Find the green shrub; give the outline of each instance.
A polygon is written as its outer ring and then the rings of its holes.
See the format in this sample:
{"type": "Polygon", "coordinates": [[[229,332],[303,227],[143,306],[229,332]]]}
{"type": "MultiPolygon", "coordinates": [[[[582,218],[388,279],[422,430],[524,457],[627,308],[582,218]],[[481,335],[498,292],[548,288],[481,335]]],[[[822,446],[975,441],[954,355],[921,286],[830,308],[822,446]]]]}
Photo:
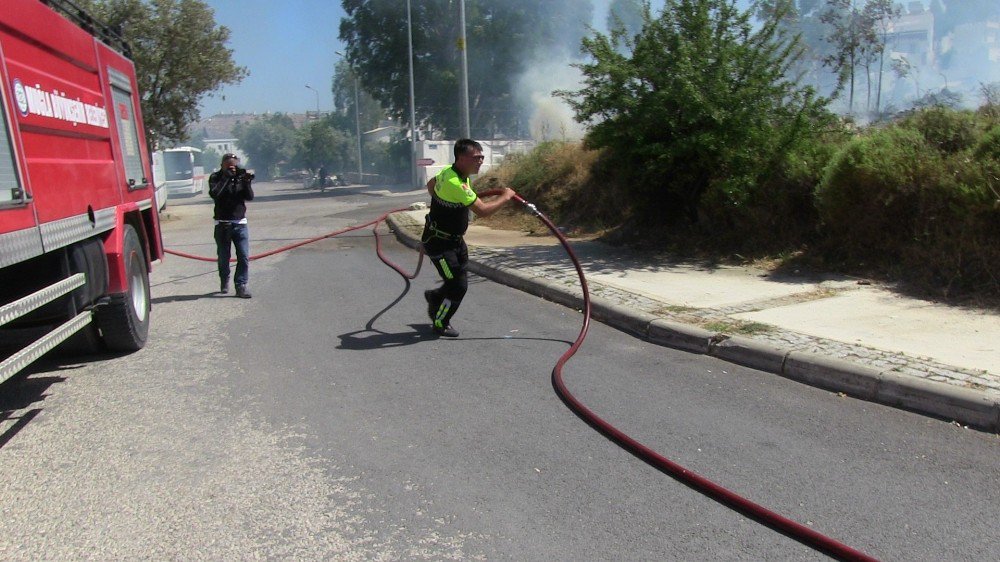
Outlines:
{"type": "Polygon", "coordinates": [[[844,141],[838,134],[828,134],[813,138],[803,139],[787,151],[777,163],[759,162],[755,174],[757,179],[745,187],[743,193],[720,193],[721,190],[710,190],[702,204],[703,230],[710,233],[710,238],[717,249],[758,257],[788,252],[814,243],[818,222],[814,193],[825,168],[844,141]]]}
{"type": "Polygon", "coordinates": [[[1000,125],[994,126],[981,136],[974,149],[974,155],[976,159],[983,161],[990,160],[996,163],[1000,163],[1000,125]]]}
{"type": "Polygon", "coordinates": [[[822,224],[824,254],[850,266],[887,274],[889,278],[903,281],[922,292],[949,297],[968,295],[1000,295],[1000,280],[997,273],[1000,258],[1000,198],[992,186],[1000,169],[1000,162],[989,157],[995,141],[992,133],[978,142],[975,147],[945,155],[929,145],[922,134],[910,128],[891,127],[871,131],[852,141],[832,159],[817,191],[817,203],[822,224]]]}
{"type": "Polygon", "coordinates": [[[783,9],[769,15],[765,25],[755,24],[754,12],[741,10],[730,0],[704,0],[697,2],[668,0],[656,15],[646,11],[641,32],[630,36],[620,25],[608,35],[596,33],[582,42],[588,61],[577,65],[584,77],[581,90],[558,93],[568,102],[579,122],[590,125],[586,139],[589,146],[609,149],[618,162],[620,173],[630,181],[628,203],[636,213],[631,218],[636,225],[656,228],[697,226],[707,207],[730,208],[744,205],[762,166],[778,166],[785,151],[799,139],[817,132],[830,118],[825,101],[812,88],[786,77],[799,49],[780,33],[783,9]]]}
{"type": "Polygon", "coordinates": [[[976,134],[976,117],[974,112],[962,110],[956,110],[943,107],[929,107],[916,112],[901,121],[900,126],[919,132],[930,145],[945,153],[956,153],[971,147],[975,144],[976,134]]]}
{"type": "Polygon", "coordinates": [[[921,200],[925,191],[938,184],[942,175],[941,159],[937,152],[928,146],[922,135],[913,130],[892,127],[873,131],[848,143],[831,161],[817,190],[817,206],[829,249],[834,255],[850,261],[883,261],[897,253],[900,247],[911,241],[918,228],[921,200]]]}

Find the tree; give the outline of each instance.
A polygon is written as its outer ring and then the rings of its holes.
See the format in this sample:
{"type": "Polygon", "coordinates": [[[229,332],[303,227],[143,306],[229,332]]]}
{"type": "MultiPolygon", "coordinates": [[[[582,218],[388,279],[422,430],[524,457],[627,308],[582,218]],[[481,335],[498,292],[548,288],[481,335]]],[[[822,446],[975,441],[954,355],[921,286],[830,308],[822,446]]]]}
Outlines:
{"type": "Polygon", "coordinates": [[[777,16],[755,29],[749,13],[738,10],[733,0],[667,0],[657,18],[648,17],[631,53],[620,53],[621,29],[606,36],[598,32],[584,41],[584,50],[593,60],[578,65],[585,78],[581,90],[561,93],[575,110],[577,120],[591,125],[586,144],[607,149],[619,163],[618,168],[629,188],[622,202],[642,201],[631,213],[639,220],[654,221],[685,219],[695,224],[703,197],[709,195],[726,205],[740,205],[762,177],[776,167],[788,149],[816,130],[826,120],[825,100],[817,98],[811,88],[799,86],[786,73],[796,54],[796,40],[780,40],[777,16]]]}
{"type": "Polygon", "coordinates": [[[643,17],[644,11],[649,10],[649,4],[648,0],[612,0],[608,8],[607,25],[608,29],[612,29],[619,26],[619,22],[628,37],[633,37],[640,33],[644,19],[643,17]]]}
{"type": "Polygon", "coordinates": [[[333,121],[334,127],[354,135],[356,127],[356,102],[357,104],[357,117],[360,122],[360,128],[362,132],[374,129],[387,117],[380,103],[368,93],[358,75],[353,72],[346,62],[341,60],[335,65],[332,88],[335,119],[333,121]]]}
{"type": "Polygon", "coordinates": [[[837,86],[834,93],[835,98],[843,90],[844,86],[848,85],[848,113],[853,114],[857,70],[859,66],[869,68],[874,60],[874,46],[878,40],[873,21],[869,20],[863,9],[859,8],[855,0],[827,0],[827,9],[820,17],[821,21],[829,26],[827,40],[834,48],[833,53],[824,57],[823,62],[838,75],[837,86]]]}
{"type": "Polygon", "coordinates": [[[322,166],[341,171],[357,159],[352,151],[354,136],[333,127],[330,119],[323,119],[308,124],[298,129],[297,134],[296,153],[293,159],[295,163],[311,171],[316,171],[322,166]]]}
{"type": "Polygon", "coordinates": [[[893,23],[901,16],[901,7],[897,5],[891,0],[870,0],[865,6],[866,17],[872,22],[876,31],[876,42],[873,46],[879,61],[875,114],[881,115],[881,97],[884,73],[885,51],[888,33],[893,23]]]}
{"type": "Polygon", "coordinates": [[[799,81],[810,84],[822,91],[836,90],[836,80],[831,84],[829,73],[824,70],[823,60],[832,55],[833,51],[826,39],[827,31],[826,25],[820,20],[823,0],[757,0],[754,5],[756,18],[763,23],[777,17],[779,34],[786,40],[796,40],[799,51],[789,67],[789,74],[799,81]]]}
{"type": "Polygon", "coordinates": [[[226,47],[231,32],[225,27],[216,25],[213,10],[200,0],[76,0],[88,11],[110,26],[120,28],[126,41],[130,44],[135,65],[148,146],[152,149],[166,143],[185,141],[188,126],[199,118],[198,106],[203,97],[227,84],[239,83],[247,74],[247,70],[235,64],[232,58],[232,50],[226,47]]]}
{"type": "Polygon", "coordinates": [[[233,132],[239,141],[239,145],[248,156],[249,161],[247,165],[252,166],[263,179],[270,179],[278,170],[279,165],[290,161],[296,153],[296,132],[291,118],[281,113],[276,113],[250,123],[240,123],[235,126],[233,132]]]}
{"type": "MultiPolygon", "coordinates": [[[[584,35],[592,14],[591,0],[506,0],[502,2],[466,0],[466,22],[468,49],[470,121],[474,137],[491,137],[496,133],[515,137],[526,130],[528,106],[517,97],[517,82],[534,61],[555,58],[562,60],[573,55],[566,45],[577,46],[584,35]]],[[[390,115],[402,122],[409,121],[409,100],[407,22],[405,4],[397,0],[341,0],[347,16],[341,21],[339,38],[347,45],[347,58],[351,67],[357,71],[365,88],[390,115]]],[[[414,62],[414,88],[418,126],[435,129],[454,139],[461,133],[460,97],[461,59],[458,0],[427,0],[411,3],[414,62]]]]}

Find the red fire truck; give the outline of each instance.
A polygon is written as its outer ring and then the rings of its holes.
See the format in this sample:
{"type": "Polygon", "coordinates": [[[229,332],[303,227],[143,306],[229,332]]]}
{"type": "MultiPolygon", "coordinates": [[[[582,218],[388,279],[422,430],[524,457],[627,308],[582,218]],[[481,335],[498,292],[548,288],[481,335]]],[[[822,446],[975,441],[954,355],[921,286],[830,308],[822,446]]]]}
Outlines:
{"type": "Polygon", "coordinates": [[[0,12],[0,121],[0,360],[0,383],[58,345],[86,351],[133,351],[145,346],[150,322],[149,268],[163,256],[163,251],[134,68],[127,45],[118,33],[99,24],[68,0],[3,0],[0,12]]]}

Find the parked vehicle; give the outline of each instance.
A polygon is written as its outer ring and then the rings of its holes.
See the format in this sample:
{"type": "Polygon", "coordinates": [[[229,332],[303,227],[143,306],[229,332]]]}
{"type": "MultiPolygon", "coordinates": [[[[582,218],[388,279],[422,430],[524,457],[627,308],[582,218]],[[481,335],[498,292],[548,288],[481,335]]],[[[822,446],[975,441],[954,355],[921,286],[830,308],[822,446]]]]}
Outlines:
{"type": "Polygon", "coordinates": [[[0,133],[0,331],[0,383],[64,341],[83,351],[111,350],[132,351],[143,348],[148,338],[151,315],[149,269],[164,255],[135,73],[128,46],[118,34],[97,22],[67,0],[4,0],[0,16],[0,81],[2,129],[0,133]],[[37,331],[41,335],[21,345],[20,339],[8,335],[37,331]],[[12,340],[20,343],[9,354],[12,340]]]}
{"type": "Polygon", "coordinates": [[[204,193],[207,194],[207,176],[202,165],[199,164],[202,151],[198,148],[187,146],[182,146],[159,151],[162,156],[166,183],[165,185],[169,195],[173,197],[189,197],[204,193]]]}
{"type": "Polygon", "coordinates": [[[156,208],[160,211],[166,208],[169,196],[166,184],[163,155],[161,151],[152,152],[152,160],[151,164],[153,177],[154,192],[155,200],[157,203],[156,208]]]}
{"type": "Polygon", "coordinates": [[[349,185],[343,177],[344,176],[337,175],[325,174],[322,179],[317,175],[312,175],[303,179],[303,187],[307,189],[318,189],[323,192],[327,187],[344,186],[349,185]]]}

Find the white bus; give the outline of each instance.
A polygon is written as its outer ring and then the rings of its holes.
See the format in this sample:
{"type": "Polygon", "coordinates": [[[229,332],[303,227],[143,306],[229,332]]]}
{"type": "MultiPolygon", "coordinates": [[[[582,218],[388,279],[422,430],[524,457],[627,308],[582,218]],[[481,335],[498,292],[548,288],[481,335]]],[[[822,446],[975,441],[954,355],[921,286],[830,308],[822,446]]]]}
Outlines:
{"type": "Polygon", "coordinates": [[[202,150],[192,147],[185,146],[161,150],[165,183],[169,198],[194,196],[203,193],[207,193],[206,187],[207,179],[204,169],[199,163],[202,150]]]}
{"type": "Polygon", "coordinates": [[[161,211],[166,208],[168,199],[164,166],[163,153],[159,151],[152,152],[151,165],[153,176],[154,195],[157,203],[157,210],[161,211]]]}

